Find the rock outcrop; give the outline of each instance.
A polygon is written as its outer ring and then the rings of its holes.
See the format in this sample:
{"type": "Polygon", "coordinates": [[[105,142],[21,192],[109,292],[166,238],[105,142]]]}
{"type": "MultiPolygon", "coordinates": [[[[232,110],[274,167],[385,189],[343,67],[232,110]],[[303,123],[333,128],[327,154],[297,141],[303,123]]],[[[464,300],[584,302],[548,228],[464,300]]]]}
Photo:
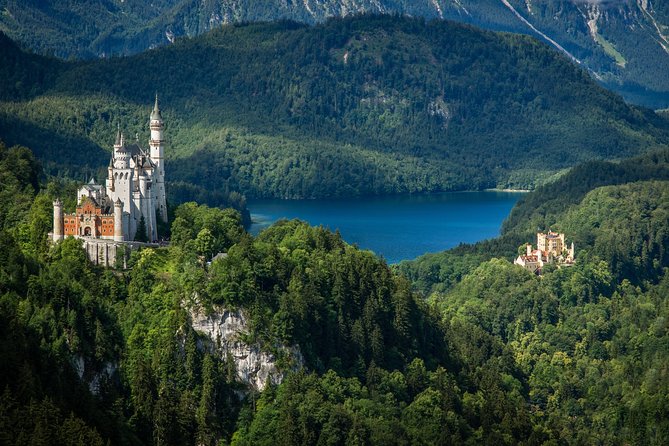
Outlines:
{"type": "MultiPolygon", "coordinates": [[[[237,378],[243,383],[256,390],[263,390],[269,383],[278,384],[283,380],[285,370],[281,370],[277,365],[277,358],[273,353],[263,350],[258,344],[249,344],[243,340],[248,331],[248,325],[247,320],[242,310],[235,310],[220,309],[208,315],[198,310],[191,310],[191,318],[193,329],[206,335],[212,343],[213,348],[221,354],[222,358],[229,356],[234,360],[237,378]]],[[[282,346],[278,348],[292,360],[292,368],[300,369],[303,365],[303,358],[297,346],[288,348],[282,346]]]]}

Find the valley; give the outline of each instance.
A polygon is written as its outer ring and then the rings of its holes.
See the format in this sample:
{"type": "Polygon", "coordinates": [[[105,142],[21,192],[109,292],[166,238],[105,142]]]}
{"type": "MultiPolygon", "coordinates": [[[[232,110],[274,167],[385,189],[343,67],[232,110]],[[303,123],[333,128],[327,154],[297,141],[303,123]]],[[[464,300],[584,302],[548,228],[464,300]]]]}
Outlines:
{"type": "Polygon", "coordinates": [[[141,134],[146,112],[144,107],[158,90],[170,125],[166,164],[172,180],[170,201],[179,202],[195,199],[212,204],[226,203],[243,208],[238,192],[249,198],[317,198],[509,188],[529,189],[546,182],[570,166],[592,159],[619,159],[667,146],[669,121],[652,111],[626,104],[622,99],[597,85],[588,74],[549,48],[528,37],[482,31],[463,25],[395,17],[337,19],[311,28],[293,23],[230,25],[203,36],[135,56],[85,62],[65,62],[25,53],[5,38],[1,53],[6,81],[0,88],[0,135],[9,144],[23,144],[33,149],[50,175],[65,174],[83,180],[101,173],[118,123],[132,134],[141,134]]]}
{"type": "Polygon", "coordinates": [[[601,85],[608,82],[662,102],[665,60],[648,48],[662,47],[666,10],[654,2],[417,1],[307,0],[300,2],[231,2],[68,0],[61,2],[0,0],[0,42],[0,444],[266,446],[283,445],[665,445],[669,438],[669,113],[631,104],[601,85]],[[582,63],[529,36],[475,28],[481,22],[503,31],[516,31],[521,17],[582,63]],[[654,69],[646,71],[621,35],[629,29],[637,50],[654,69]],[[350,16],[383,9],[419,16],[350,16]],[[458,16],[470,24],[423,18],[458,16]],[[29,40],[36,53],[19,46],[29,40]]]}

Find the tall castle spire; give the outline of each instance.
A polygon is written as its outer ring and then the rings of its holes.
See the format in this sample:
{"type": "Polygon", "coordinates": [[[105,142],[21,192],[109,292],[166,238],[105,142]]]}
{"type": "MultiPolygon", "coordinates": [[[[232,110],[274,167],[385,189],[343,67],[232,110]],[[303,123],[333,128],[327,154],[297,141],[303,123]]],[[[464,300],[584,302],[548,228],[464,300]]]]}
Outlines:
{"type": "Polygon", "coordinates": [[[150,116],[150,123],[151,137],[149,142],[150,148],[150,156],[155,166],[152,193],[155,193],[155,201],[157,210],[163,221],[167,222],[167,212],[165,186],[164,145],[163,132],[164,128],[163,119],[159,107],[158,94],[156,93],[155,101],[153,110],[150,116]]]}
{"type": "Polygon", "coordinates": [[[115,146],[121,146],[122,144],[122,135],[120,127],[120,123],[118,124],[117,125],[117,133],[115,142],[115,146]]]}
{"type": "Polygon", "coordinates": [[[155,98],[155,102],[153,110],[149,118],[153,121],[162,121],[162,118],[159,107],[158,93],[156,92],[155,98]]]}

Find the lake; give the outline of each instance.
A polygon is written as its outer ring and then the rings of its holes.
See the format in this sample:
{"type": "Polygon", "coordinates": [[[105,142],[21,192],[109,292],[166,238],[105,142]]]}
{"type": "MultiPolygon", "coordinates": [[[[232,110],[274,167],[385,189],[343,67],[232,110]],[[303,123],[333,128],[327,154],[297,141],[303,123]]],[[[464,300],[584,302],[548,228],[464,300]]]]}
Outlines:
{"type": "Polygon", "coordinates": [[[454,247],[461,243],[471,243],[499,235],[501,224],[522,194],[518,192],[486,191],[376,197],[339,200],[282,200],[276,199],[250,200],[248,204],[253,222],[250,231],[255,235],[279,219],[284,218],[290,219],[297,218],[316,226],[321,225],[334,231],[338,229],[347,242],[372,251],[385,258],[388,263],[396,263],[402,260],[411,259],[428,252],[437,252],[454,247]]]}

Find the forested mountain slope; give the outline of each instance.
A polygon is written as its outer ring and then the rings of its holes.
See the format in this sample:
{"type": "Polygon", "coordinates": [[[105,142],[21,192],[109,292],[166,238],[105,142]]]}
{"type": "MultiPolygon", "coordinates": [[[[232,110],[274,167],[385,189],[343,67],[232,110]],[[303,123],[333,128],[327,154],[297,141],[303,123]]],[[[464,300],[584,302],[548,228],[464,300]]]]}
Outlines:
{"type": "Polygon", "coordinates": [[[170,248],[146,249],[131,257],[132,271],[102,270],[90,264],[78,241],[70,238],[52,248],[44,242],[50,226],[51,198],[61,193],[58,183],[42,187],[40,169],[28,149],[0,147],[0,174],[4,188],[0,200],[0,420],[0,441],[13,444],[199,444],[267,445],[328,444],[356,445],[457,444],[666,444],[669,436],[667,419],[669,318],[666,247],[669,243],[669,181],[643,181],[592,189],[578,204],[556,215],[555,227],[577,241],[577,263],[570,268],[546,269],[541,279],[502,258],[484,260],[425,301],[378,257],[345,244],[337,234],[296,221],[281,221],[254,238],[244,232],[238,212],[188,204],[176,210],[170,248]],[[243,312],[248,323],[239,341],[273,353],[285,374],[283,381],[258,392],[236,380],[236,363],[217,341],[194,329],[193,311],[220,317],[233,310],[243,312]],[[304,355],[300,371],[281,353],[288,346],[304,355]],[[213,253],[223,250],[229,255],[208,265],[213,253]]]}
{"type": "Polygon", "coordinates": [[[669,330],[665,322],[669,311],[666,300],[669,235],[669,164],[666,151],[618,163],[587,163],[577,167],[554,183],[541,187],[518,202],[500,238],[425,256],[398,266],[441,312],[446,322],[470,324],[482,330],[511,350],[516,362],[527,378],[531,403],[560,444],[663,444],[669,437],[666,411],[660,401],[667,396],[666,372],[669,361],[669,330]],[[535,243],[535,232],[549,228],[565,233],[568,241],[576,243],[577,263],[571,268],[545,268],[543,276],[539,278],[510,263],[525,242],[535,243]]]}
{"type": "MultiPolygon", "coordinates": [[[[45,243],[52,197],[58,193],[57,185],[31,184],[41,173],[27,149],[0,147],[0,176],[9,180],[6,191],[23,195],[29,207],[19,207],[5,196],[0,205],[0,306],[1,441],[16,444],[222,444],[301,444],[322,441],[346,444],[413,443],[475,442],[480,438],[503,438],[509,443],[529,436],[546,439],[547,432],[532,428],[526,393],[512,358],[491,343],[488,354],[472,357],[463,353],[467,348],[457,329],[443,326],[402,277],[393,275],[386,264],[371,253],[346,245],[337,234],[296,221],[278,223],[255,238],[244,233],[238,213],[189,204],[177,210],[172,227],[172,246],[158,250],[146,249],[132,256],[132,271],[103,270],[90,264],[78,241],[70,238],[52,248],[45,243]],[[236,365],[218,343],[193,329],[192,311],[221,314],[233,309],[244,313],[248,323],[242,340],[274,353],[287,376],[284,384],[269,387],[261,395],[234,379],[236,365]],[[304,356],[304,370],[293,372],[280,347],[296,345],[304,356]],[[207,261],[220,249],[229,255],[209,265],[207,261]],[[436,415],[426,421],[425,412],[436,415]]],[[[478,345],[488,345],[489,339],[479,332],[478,345]]]]}
{"type": "Polygon", "coordinates": [[[195,36],[230,23],[286,19],[313,24],[331,17],[368,13],[403,14],[431,19],[444,18],[471,24],[488,29],[525,33],[544,40],[559,51],[566,51],[615,90],[623,92],[629,99],[657,107],[669,106],[669,11],[665,1],[577,1],[555,0],[535,2],[516,0],[316,0],[294,1],[204,0],[117,1],[107,0],[65,1],[1,0],[0,5],[0,29],[32,49],[66,58],[73,56],[81,58],[137,53],[152,47],[165,45],[181,36],[195,36]]]}
{"type": "Polygon", "coordinates": [[[447,291],[434,293],[430,299],[443,313],[446,321],[464,321],[482,329],[512,350],[516,364],[525,374],[530,391],[530,401],[559,440],[567,444],[664,444],[669,437],[666,406],[661,402],[669,393],[667,383],[669,331],[666,321],[669,315],[667,267],[669,263],[666,248],[669,244],[669,182],[641,182],[597,188],[586,195],[581,203],[560,216],[553,229],[566,232],[568,240],[575,240],[578,254],[575,267],[545,271],[541,279],[506,260],[493,259],[475,268],[447,291]]]}
{"type": "Polygon", "coordinates": [[[11,144],[22,143],[34,148],[49,172],[80,172],[104,165],[117,123],[131,135],[145,135],[147,109],[156,90],[160,92],[170,142],[167,171],[175,192],[186,198],[198,193],[190,184],[214,194],[237,190],[251,197],[315,197],[473,189],[498,186],[532,187],[562,169],[584,160],[620,158],[667,144],[667,121],[649,110],[632,107],[594,83],[587,74],[544,45],[528,37],[482,31],[454,23],[394,17],[363,17],[335,20],[313,27],[287,23],[228,26],[205,35],[131,57],[67,63],[24,54],[3,37],[0,57],[11,62],[11,81],[0,86],[0,136],[11,144]]]}
{"type": "MultiPolygon", "coordinates": [[[[498,256],[511,260],[517,255],[518,247],[528,242],[535,243],[536,232],[549,229],[565,229],[564,216],[582,207],[582,201],[592,191],[605,186],[622,185],[644,181],[669,181],[669,151],[665,150],[618,162],[587,162],[575,167],[555,181],[540,187],[520,199],[503,224],[501,237],[471,245],[463,245],[448,251],[428,254],[411,261],[402,262],[396,268],[411,279],[415,287],[426,294],[436,291],[445,291],[482,262],[498,256]]],[[[627,234],[647,211],[628,209],[626,215],[608,229],[610,237],[624,236],[631,240],[640,236],[627,234]]],[[[592,248],[595,240],[592,234],[584,234],[577,227],[571,236],[581,248],[592,248]]],[[[652,266],[648,262],[646,245],[643,266],[637,261],[638,270],[653,274],[658,265],[652,266]]],[[[606,201],[607,205],[612,205],[611,215],[615,215],[614,208],[630,204],[630,197],[623,196],[615,202],[606,201]]],[[[615,243],[599,244],[599,249],[615,250],[615,243]]],[[[637,274],[626,273],[618,276],[632,278],[637,274]]],[[[647,235],[649,242],[655,243],[656,238],[647,235]]],[[[583,216],[594,209],[588,209],[579,213],[583,216]]],[[[630,255],[616,256],[616,262],[630,255]]],[[[640,258],[640,251],[631,257],[640,258]]]]}

